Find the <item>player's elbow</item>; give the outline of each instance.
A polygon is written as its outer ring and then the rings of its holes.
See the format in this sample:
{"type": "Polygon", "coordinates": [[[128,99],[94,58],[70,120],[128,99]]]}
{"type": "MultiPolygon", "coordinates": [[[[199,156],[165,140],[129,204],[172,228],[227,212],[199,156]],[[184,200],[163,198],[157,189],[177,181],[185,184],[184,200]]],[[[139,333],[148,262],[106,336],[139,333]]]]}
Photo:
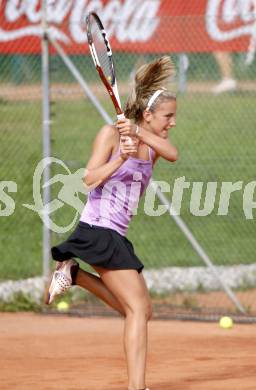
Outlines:
{"type": "Polygon", "coordinates": [[[175,162],[177,161],[179,157],[178,150],[175,148],[174,148],[169,155],[168,161],[169,160],[171,162],[175,162]]]}
{"type": "Polygon", "coordinates": [[[86,170],[86,171],[82,180],[83,180],[83,184],[85,188],[87,191],[91,191],[94,187],[95,188],[102,183],[102,180],[95,180],[94,175],[88,170],[86,170]]]}
{"type": "Polygon", "coordinates": [[[176,162],[179,158],[179,155],[177,150],[173,155],[172,158],[172,162],[176,162]]]}
{"type": "Polygon", "coordinates": [[[83,177],[83,184],[86,189],[88,189],[93,183],[92,177],[91,176],[89,170],[86,170],[86,171],[83,177]]]}

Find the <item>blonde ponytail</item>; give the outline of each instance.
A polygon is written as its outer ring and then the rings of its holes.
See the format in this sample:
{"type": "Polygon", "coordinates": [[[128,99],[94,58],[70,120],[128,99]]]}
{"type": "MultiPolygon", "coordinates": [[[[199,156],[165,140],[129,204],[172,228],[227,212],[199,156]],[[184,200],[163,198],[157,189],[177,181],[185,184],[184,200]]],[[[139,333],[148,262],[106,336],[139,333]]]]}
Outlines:
{"type": "MultiPolygon", "coordinates": [[[[143,112],[147,107],[150,98],[157,90],[164,89],[168,82],[175,73],[175,69],[171,60],[168,56],[164,56],[148,64],[146,64],[139,68],[135,76],[135,80],[125,106],[125,115],[127,118],[134,119],[136,123],[142,119],[143,112]]],[[[165,90],[164,90],[154,102],[150,108],[153,111],[157,103],[166,99],[175,99],[175,95],[165,90]]]]}

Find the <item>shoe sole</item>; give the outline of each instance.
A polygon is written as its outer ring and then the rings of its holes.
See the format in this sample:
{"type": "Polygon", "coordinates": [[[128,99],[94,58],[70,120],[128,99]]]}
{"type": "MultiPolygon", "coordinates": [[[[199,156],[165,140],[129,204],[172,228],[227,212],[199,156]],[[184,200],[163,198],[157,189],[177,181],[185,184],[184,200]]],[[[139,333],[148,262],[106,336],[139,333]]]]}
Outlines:
{"type": "MultiPolygon", "coordinates": [[[[50,281],[47,286],[45,290],[44,299],[44,303],[47,305],[49,305],[53,302],[50,302],[51,295],[50,290],[51,285],[53,280],[53,277],[55,270],[52,274],[50,281]]],[[[70,272],[72,281],[75,280],[77,273],[79,269],[79,264],[77,263],[78,264],[73,264],[70,268],[70,272]]],[[[73,283],[72,284],[73,286],[73,283]]]]}

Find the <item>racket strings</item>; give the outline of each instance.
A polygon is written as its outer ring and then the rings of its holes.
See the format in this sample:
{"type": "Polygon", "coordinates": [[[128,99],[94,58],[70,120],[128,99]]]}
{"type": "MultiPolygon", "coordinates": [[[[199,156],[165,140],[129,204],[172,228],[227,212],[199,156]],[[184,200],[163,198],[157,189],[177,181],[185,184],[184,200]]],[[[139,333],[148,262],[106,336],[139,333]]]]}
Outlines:
{"type": "Polygon", "coordinates": [[[97,54],[98,59],[103,72],[108,81],[112,84],[113,82],[113,75],[112,64],[109,56],[108,53],[107,47],[103,37],[102,34],[101,30],[97,24],[98,23],[94,23],[94,24],[91,31],[95,50],[97,54]]]}

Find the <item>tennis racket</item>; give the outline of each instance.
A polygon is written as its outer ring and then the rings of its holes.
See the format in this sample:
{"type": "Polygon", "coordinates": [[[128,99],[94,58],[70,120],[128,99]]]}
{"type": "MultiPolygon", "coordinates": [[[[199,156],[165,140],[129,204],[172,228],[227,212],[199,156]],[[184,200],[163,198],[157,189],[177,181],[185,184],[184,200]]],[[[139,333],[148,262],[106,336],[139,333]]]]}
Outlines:
{"type": "MultiPolygon", "coordinates": [[[[97,71],[103,83],[106,88],[114,106],[118,119],[124,119],[125,117],[121,107],[121,103],[117,86],[115,71],[112,52],[111,48],[106,32],[102,23],[99,17],[95,12],[90,12],[86,18],[87,34],[88,42],[92,58],[97,71]]],[[[127,137],[131,143],[132,142],[131,138],[127,137]]]]}

